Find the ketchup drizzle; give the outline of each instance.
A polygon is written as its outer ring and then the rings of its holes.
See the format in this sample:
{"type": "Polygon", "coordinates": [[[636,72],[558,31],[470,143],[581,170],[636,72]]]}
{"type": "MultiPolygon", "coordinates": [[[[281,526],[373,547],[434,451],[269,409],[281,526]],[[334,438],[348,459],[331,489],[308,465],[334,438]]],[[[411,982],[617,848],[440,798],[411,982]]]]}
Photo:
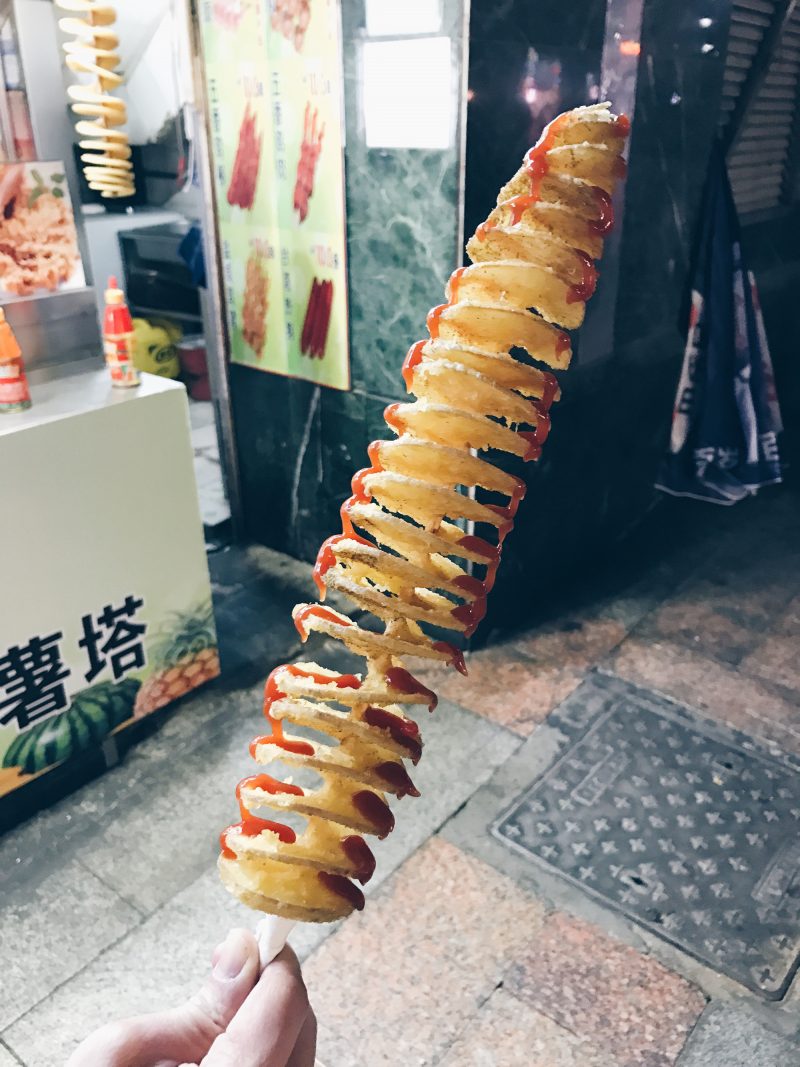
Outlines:
{"type": "Polygon", "coordinates": [[[429,711],[434,711],[438,703],[438,698],[434,692],[426,687],[409,672],[405,668],[397,667],[389,667],[384,675],[388,686],[404,694],[415,695],[420,695],[427,698],[429,711]]]}
{"type": "Polygon", "coordinates": [[[265,773],[249,776],[238,783],[236,790],[236,794],[241,809],[243,804],[241,794],[243,787],[248,787],[261,790],[271,795],[286,794],[301,796],[305,795],[304,790],[295,784],[282,782],[265,773]]]}
{"type": "Polygon", "coordinates": [[[402,764],[394,761],[386,761],[374,767],[374,772],[396,790],[396,795],[400,798],[407,795],[419,797],[419,792],[402,764]]]}
{"type": "MultiPolygon", "coordinates": [[[[294,617],[294,624],[303,642],[308,639],[308,631],[305,623],[309,617],[314,617],[346,627],[354,625],[352,620],[343,617],[331,610],[319,605],[309,604],[302,608],[294,617]]],[[[320,588],[320,582],[316,582],[323,598],[325,589],[324,582],[320,588]]],[[[317,565],[314,567],[314,579],[317,580],[317,565]]]]}
{"type": "Polygon", "coordinates": [[[381,445],[385,443],[383,440],[373,440],[367,447],[368,456],[372,467],[374,471],[381,471],[384,469],[380,459],[380,453],[381,445]]]}
{"type": "Polygon", "coordinates": [[[412,391],[412,385],[414,373],[414,369],[418,366],[423,357],[423,349],[427,341],[423,339],[411,346],[407,354],[403,363],[401,372],[408,392],[412,391]]]}
{"type": "Polygon", "coordinates": [[[338,688],[346,688],[359,689],[362,683],[354,674],[328,675],[305,668],[297,664],[289,664],[275,670],[283,669],[295,677],[309,678],[318,684],[333,684],[338,688]]]}
{"type": "Polygon", "coordinates": [[[571,350],[571,340],[569,334],[564,331],[559,331],[556,339],[555,348],[556,358],[571,350]]]}
{"type": "Polygon", "coordinates": [[[351,481],[352,492],[352,496],[356,503],[368,503],[372,498],[372,493],[364,486],[364,481],[367,476],[381,472],[381,467],[376,468],[373,466],[367,468],[363,468],[356,472],[351,481]]]}
{"type": "Polygon", "coordinates": [[[504,207],[510,209],[511,215],[511,225],[518,225],[521,221],[525,211],[538,201],[539,197],[538,192],[525,195],[520,195],[512,198],[505,202],[504,207]]]}
{"type": "Polygon", "coordinates": [[[593,192],[598,210],[598,218],[589,222],[589,228],[592,233],[598,236],[604,236],[612,230],[614,222],[614,214],[612,201],[610,195],[604,190],[595,186],[593,192]]]}
{"type": "Polygon", "coordinates": [[[363,910],[365,902],[364,896],[360,889],[346,877],[324,871],[318,871],[316,875],[323,886],[336,895],[345,899],[352,905],[354,909],[359,911],[363,910]]]}
{"type": "Polygon", "coordinates": [[[407,749],[414,764],[418,763],[422,753],[422,744],[419,738],[419,729],[413,720],[403,718],[383,708],[369,705],[365,710],[363,716],[363,721],[377,728],[388,730],[393,740],[398,744],[407,749]]]}
{"type": "Polygon", "coordinates": [[[398,410],[401,404],[394,403],[387,406],[384,412],[384,419],[389,426],[395,430],[398,434],[402,434],[405,430],[405,422],[400,414],[398,410]]]}
{"type": "Polygon", "coordinates": [[[350,514],[350,510],[353,504],[357,503],[352,496],[344,501],[340,508],[340,516],[343,528],[343,532],[346,536],[350,536],[354,534],[354,530],[350,514]]]}
{"type": "MultiPolygon", "coordinates": [[[[321,599],[325,599],[326,589],[324,581],[324,576],[330,568],[336,564],[335,547],[342,541],[346,539],[354,540],[361,544],[370,545],[368,541],[354,533],[348,519],[349,530],[345,530],[342,534],[332,536],[326,539],[320,547],[312,574],[314,582],[319,592],[321,599]]],[[[349,499],[354,502],[362,502],[359,497],[355,496],[349,499]]],[[[296,626],[303,638],[303,632],[295,620],[296,626]]],[[[343,515],[343,527],[345,524],[345,520],[343,515]]]]}
{"type": "Polygon", "coordinates": [[[272,744],[290,753],[301,755],[313,756],[315,752],[314,748],[310,743],[300,740],[289,740],[282,736],[277,736],[273,734],[255,737],[251,742],[249,748],[251,756],[255,759],[257,747],[263,744],[272,744]]]}
{"type": "Polygon", "coordinates": [[[235,789],[241,817],[240,822],[225,829],[220,836],[220,845],[223,856],[228,859],[237,859],[236,853],[228,844],[228,835],[232,833],[250,837],[258,836],[263,830],[268,830],[276,834],[281,842],[292,845],[296,840],[296,832],[287,825],[260,818],[252,815],[245,806],[241,796],[242,786],[251,786],[264,789],[273,794],[280,792],[303,795],[303,791],[300,787],[279,782],[267,775],[256,775],[241,780],[235,789]]]}
{"type": "Polygon", "coordinates": [[[549,415],[544,412],[540,412],[536,428],[534,431],[520,431],[519,436],[525,440],[529,446],[528,450],[523,457],[524,461],[539,458],[542,450],[541,446],[546,440],[549,434],[551,426],[551,421],[549,415]]]}
{"type": "Polygon", "coordinates": [[[440,329],[440,321],[443,314],[451,305],[449,304],[443,304],[435,307],[430,310],[426,318],[426,325],[429,331],[431,339],[435,339],[439,337],[440,329]]]}
{"type": "Polygon", "coordinates": [[[350,835],[341,840],[342,850],[347,858],[355,868],[352,876],[357,878],[362,884],[366,884],[374,874],[376,863],[374,855],[364,840],[360,835],[350,835]]]}
{"type": "Polygon", "coordinates": [[[447,292],[450,305],[456,304],[458,297],[458,289],[462,278],[465,272],[469,267],[463,266],[453,271],[447,285],[447,292]]]}
{"type": "Polygon", "coordinates": [[[569,287],[566,299],[566,303],[588,300],[595,291],[597,280],[597,271],[589,255],[581,250],[573,249],[574,253],[581,260],[582,275],[581,282],[569,287]]]}
{"type": "Polygon", "coordinates": [[[363,790],[354,794],[352,798],[353,805],[358,812],[375,828],[377,836],[381,839],[385,838],[394,828],[395,820],[390,808],[382,798],[370,790],[363,790]]]}
{"type": "Polygon", "coordinates": [[[559,388],[557,379],[551,374],[544,374],[544,385],[543,394],[538,404],[540,411],[547,412],[551,407],[559,388]]]}
{"type": "Polygon", "coordinates": [[[452,644],[444,641],[435,641],[432,646],[436,651],[440,651],[448,656],[448,665],[455,668],[462,675],[467,676],[468,672],[465,661],[463,652],[452,644]]]}
{"type": "Polygon", "coordinates": [[[484,596],[470,603],[465,603],[452,609],[451,614],[457,620],[465,625],[464,633],[468,637],[472,636],[481,621],[485,615],[487,606],[485,596],[484,596]]]}
{"type": "Polygon", "coordinates": [[[222,831],[219,838],[222,854],[227,859],[237,859],[236,852],[229,847],[228,840],[228,834],[238,834],[248,837],[258,836],[263,830],[268,830],[276,834],[281,842],[287,844],[293,844],[296,840],[296,833],[287,825],[256,817],[247,813],[238,824],[231,825],[222,831]]]}
{"type": "Polygon", "coordinates": [[[477,578],[468,574],[457,577],[452,584],[466,593],[478,598],[485,596],[485,590],[482,582],[477,578]]]}
{"type": "Polygon", "coordinates": [[[489,560],[493,561],[499,556],[499,550],[497,546],[492,544],[484,539],[474,535],[465,535],[458,540],[457,545],[467,550],[483,556],[489,560]]]}

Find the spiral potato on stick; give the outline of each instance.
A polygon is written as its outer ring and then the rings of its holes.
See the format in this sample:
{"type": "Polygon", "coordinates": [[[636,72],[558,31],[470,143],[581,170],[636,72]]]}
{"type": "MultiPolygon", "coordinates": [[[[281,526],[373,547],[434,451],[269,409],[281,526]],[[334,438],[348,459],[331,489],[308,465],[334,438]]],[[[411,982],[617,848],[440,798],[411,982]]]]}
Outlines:
{"type": "Polygon", "coordinates": [[[74,39],[63,44],[66,66],[84,80],[67,88],[73,112],[82,118],[76,123],[84,174],[89,186],[104,198],[128,197],[134,195],[133,167],[127,134],[117,128],[125,124],[127,116],[125,104],[112,92],[123,83],[123,77],[116,70],[120,61],[117,35],[106,28],[116,21],[116,9],[90,0],[56,0],[58,7],[81,16],[64,18],[59,21],[59,28],[74,39]]]}
{"type": "Polygon", "coordinates": [[[436,639],[436,631],[449,630],[468,638],[482,619],[505,541],[525,491],[524,482],[475,454],[488,448],[530,460],[538,458],[550,427],[549,409],[561,394],[555,377],[535,364],[566,370],[572,353],[567,329],[579,326],[596,281],[595,263],[613,221],[610,193],[626,171],[622,154],[630,123],[601,104],[564,113],[552,122],[498,198],[497,206],[466,246],[472,265],[456,270],[447,284],[447,303],[432,309],[427,318],[429,337],[412,345],[401,370],[413,402],[390,404],[384,415],[396,438],[372,442],[368,450],[371,465],[354,475],[351,496],[341,507],[343,530],[322,545],[313,574],[322,599],[330,588],[379,621],[368,628],[323,604],[297,604],[292,616],[304,641],[311,631],[336,639],[367,662],[363,675],[341,674],[312,663],[282,665],[270,673],[263,707],[271,732],[254,740],[250,752],[257,764],[313,769],[319,784],[310,789],[262,773],[243,780],[237,789],[242,821],[223,832],[219,867],[224,884],[247,905],[291,919],[334,921],[364,904],[355,879],[366,883],[376,863],[362,835],[387,836],[395,822],[386,798],[419,795],[403,761],[416,764],[422,753],[421,733],[407,709],[436,706],[436,696],[402,666],[407,658],[443,662],[466,674],[464,659],[456,645],[436,639]],[[283,731],[286,724],[312,729],[321,740],[310,740],[283,731]],[[289,815],[305,820],[299,832],[283,821],[289,815]],[[535,363],[511,354],[522,348],[535,363]],[[470,524],[478,525],[487,536],[475,536],[470,524]]]}

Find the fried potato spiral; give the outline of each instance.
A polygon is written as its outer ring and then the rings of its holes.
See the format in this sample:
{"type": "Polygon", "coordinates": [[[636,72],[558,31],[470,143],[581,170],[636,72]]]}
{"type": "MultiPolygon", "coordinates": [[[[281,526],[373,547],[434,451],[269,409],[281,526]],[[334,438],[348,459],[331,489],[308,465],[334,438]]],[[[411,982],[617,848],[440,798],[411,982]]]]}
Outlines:
{"type": "Polygon", "coordinates": [[[626,171],[622,154],[630,123],[601,104],[564,113],[552,122],[498,198],[497,206],[466,247],[472,265],[455,270],[447,285],[447,303],[432,309],[427,318],[429,337],[412,345],[401,371],[414,401],[389,405],[384,417],[397,436],[369,445],[370,466],[354,475],[351,496],[341,507],[343,531],[323,543],[313,573],[322,600],[330,588],[379,621],[368,627],[322,604],[298,604],[292,614],[303,641],[312,631],[337,640],[367,661],[364,675],[341,674],[310,662],[275,668],[266,683],[264,711],[272,732],[253,741],[250,752],[257,763],[313,769],[319,784],[309,789],[260,773],[244,780],[236,789],[243,821],[223,832],[219,868],[226,887],[251,907],[295,919],[327,922],[363,906],[363,895],[352,879],[367,881],[376,863],[362,835],[387,836],[395,821],[386,796],[418,795],[403,760],[416,764],[423,752],[419,729],[407,713],[408,706],[436,707],[436,697],[401,665],[407,657],[443,662],[467,673],[460,649],[435,637],[439,629],[470,637],[483,617],[504,542],[525,492],[525,483],[475,454],[490,448],[530,460],[538,458],[550,427],[549,408],[561,395],[555,376],[511,352],[517,348],[551,369],[566,369],[572,356],[568,328],[578,327],[597,280],[594,264],[613,221],[610,193],[626,171]],[[302,831],[252,813],[265,808],[302,822],[302,831]],[[286,722],[315,731],[316,741],[283,732],[286,722]],[[488,536],[475,536],[469,524],[479,524],[488,536]]]}
{"type": "Polygon", "coordinates": [[[113,94],[113,90],[122,84],[123,78],[116,70],[120,61],[117,35],[106,28],[116,21],[116,9],[88,0],[56,0],[58,7],[82,16],[64,18],[59,21],[59,29],[74,38],[63,45],[66,67],[85,80],[68,88],[73,113],[83,117],[76,124],[76,131],[82,138],[79,142],[84,174],[89,186],[104,198],[128,197],[134,195],[133,167],[127,134],[116,128],[125,124],[127,117],[125,103],[113,94]]]}

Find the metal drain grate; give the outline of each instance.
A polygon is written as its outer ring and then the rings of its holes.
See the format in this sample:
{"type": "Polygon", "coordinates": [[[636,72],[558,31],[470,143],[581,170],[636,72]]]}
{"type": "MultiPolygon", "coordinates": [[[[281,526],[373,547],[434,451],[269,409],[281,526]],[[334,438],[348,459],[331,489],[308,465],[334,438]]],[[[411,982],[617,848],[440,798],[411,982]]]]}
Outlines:
{"type": "Polygon", "coordinates": [[[494,823],[491,831],[510,847],[543,864],[697,958],[770,1000],[783,996],[796,969],[800,947],[800,773],[744,736],[714,725],[672,702],[608,676],[592,675],[560,708],[555,724],[571,736],[561,758],[494,823]]]}

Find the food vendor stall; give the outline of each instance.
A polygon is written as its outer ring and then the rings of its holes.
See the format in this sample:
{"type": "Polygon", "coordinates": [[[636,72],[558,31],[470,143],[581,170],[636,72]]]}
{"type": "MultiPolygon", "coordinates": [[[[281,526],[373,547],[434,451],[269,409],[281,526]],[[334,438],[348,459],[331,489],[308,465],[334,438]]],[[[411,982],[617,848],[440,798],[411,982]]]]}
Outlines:
{"type": "Polygon", "coordinates": [[[0,526],[0,557],[4,561],[3,610],[0,614],[0,797],[0,817],[26,809],[25,794],[9,795],[50,770],[102,745],[108,761],[115,759],[115,734],[219,673],[209,579],[192,466],[186,394],[183,385],[146,374],[137,390],[113,390],[105,369],[99,367],[38,384],[32,375],[32,408],[0,418],[0,463],[4,472],[4,521],[0,526]]]}

